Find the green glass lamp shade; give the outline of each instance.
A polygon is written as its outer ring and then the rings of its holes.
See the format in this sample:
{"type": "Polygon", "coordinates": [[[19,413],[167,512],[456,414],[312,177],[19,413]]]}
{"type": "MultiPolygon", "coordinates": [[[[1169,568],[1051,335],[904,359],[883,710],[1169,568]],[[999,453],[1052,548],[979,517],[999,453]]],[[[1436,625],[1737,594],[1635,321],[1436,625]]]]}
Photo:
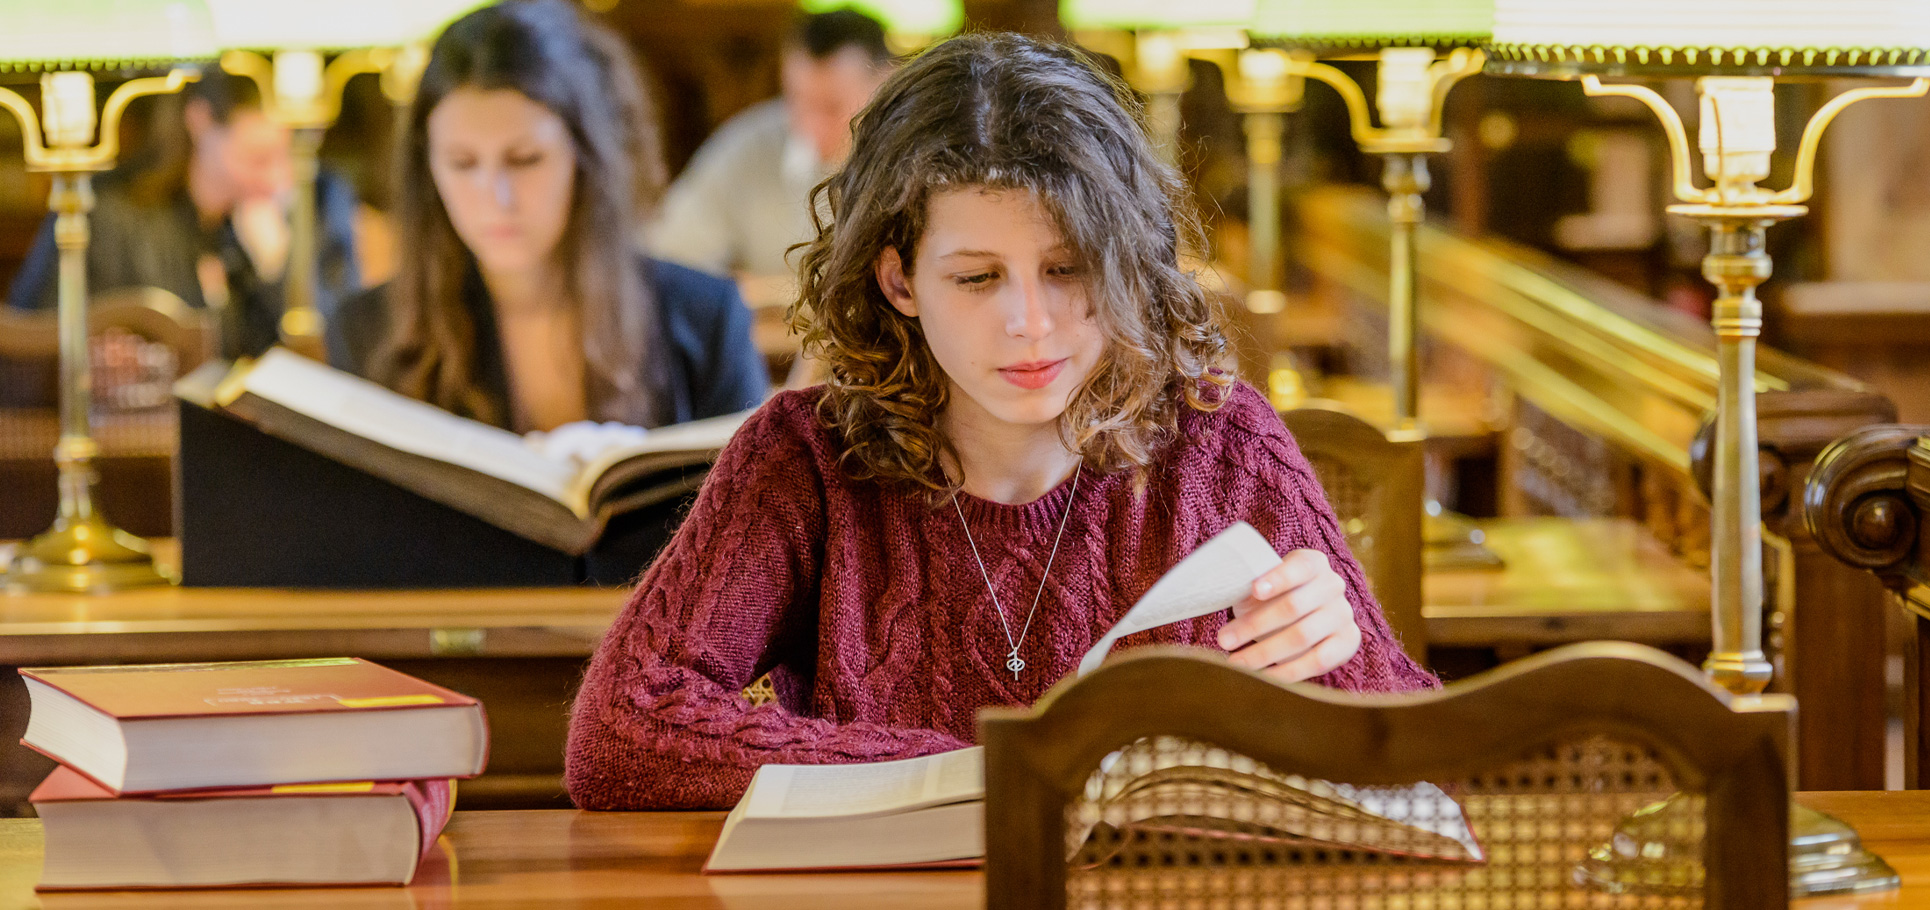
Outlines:
{"type": "Polygon", "coordinates": [[[827,12],[842,8],[854,9],[880,21],[888,31],[903,34],[928,35],[947,35],[957,32],[963,24],[962,0],[805,0],[799,5],[805,12],[814,13],[827,12]]]}
{"type": "Polygon", "coordinates": [[[1478,44],[1487,38],[1492,27],[1496,0],[1258,0],[1249,30],[1255,39],[1313,47],[1449,46],[1478,44]]]}
{"type": "Polygon", "coordinates": [[[1528,75],[1569,76],[1590,73],[1609,75],[1873,75],[1930,76],[1930,3],[1923,0],[1614,0],[1496,0],[1492,43],[1488,47],[1490,71],[1528,75]]]}
{"type": "Polygon", "coordinates": [[[1061,0],[1061,20],[1066,27],[1074,29],[1155,29],[1229,27],[1245,27],[1255,12],[1255,0],[1092,0],[1061,0]]]}
{"type": "Polygon", "coordinates": [[[483,4],[483,0],[204,0],[213,14],[217,39],[222,50],[328,50],[401,46],[433,38],[446,23],[483,4]]]}
{"type": "Polygon", "coordinates": [[[160,68],[179,63],[211,60],[219,53],[209,10],[201,0],[0,0],[0,71],[114,70],[160,68]]]}

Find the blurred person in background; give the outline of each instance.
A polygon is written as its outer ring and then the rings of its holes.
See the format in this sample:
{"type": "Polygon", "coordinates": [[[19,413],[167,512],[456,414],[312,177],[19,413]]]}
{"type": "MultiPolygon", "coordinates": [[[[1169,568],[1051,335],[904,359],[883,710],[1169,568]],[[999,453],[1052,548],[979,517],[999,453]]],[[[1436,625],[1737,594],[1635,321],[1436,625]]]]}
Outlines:
{"type": "MultiPolygon", "coordinates": [[[[122,167],[95,180],[87,263],[89,293],[141,286],[168,290],[191,306],[218,310],[223,328],[222,354],[228,358],[257,355],[277,341],[290,232],[289,216],[292,176],[289,130],[266,115],[254,82],[211,68],[179,95],[158,99],[145,148],[122,167]]],[[[326,318],[341,300],[361,287],[353,231],[358,201],[348,183],[324,169],[317,181],[317,259],[316,306],[326,318]]],[[[52,309],[57,299],[58,253],[51,214],[42,226],[8,294],[9,305],[23,309],[52,309]]]]}
{"type": "Polygon", "coordinates": [[[397,149],[394,222],[402,242],[394,280],[348,301],[327,328],[330,363],[453,413],[513,430],[570,440],[574,454],[593,455],[599,428],[621,443],[638,430],[750,409],[764,400],[768,377],[749,337],[750,316],[730,281],[644,257],[633,241],[663,182],[658,125],[626,45],[564,0],[510,0],[472,12],[449,26],[435,44],[397,149]]]}
{"type": "Polygon", "coordinates": [[[895,67],[880,22],[849,8],[799,16],[786,41],[781,60],[782,96],[756,105],[728,120],[706,141],[668,191],[659,220],[649,238],[653,254],[700,269],[735,276],[752,307],[789,305],[796,271],[785,259],[788,248],[815,236],[807,200],[812,187],[842,164],[850,146],[851,123],[895,67]]]}

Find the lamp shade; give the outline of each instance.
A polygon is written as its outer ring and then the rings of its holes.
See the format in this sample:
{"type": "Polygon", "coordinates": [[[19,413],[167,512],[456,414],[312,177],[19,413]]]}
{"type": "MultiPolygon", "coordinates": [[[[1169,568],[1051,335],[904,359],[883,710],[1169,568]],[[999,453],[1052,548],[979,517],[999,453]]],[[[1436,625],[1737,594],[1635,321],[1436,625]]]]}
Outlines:
{"type": "Polygon", "coordinates": [[[1922,0],[1595,0],[1497,0],[1492,42],[1488,48],[1490,71],[1531,75],[1865,75],[1930,76],[1930,4],[1922,0]]]}
{"type": "Polygon", "coordinates": [[[325,50],[400,46],[431,39],[447,22],[483,4],[481,0],[244,0],[205,0],[213,16],[217,39],[221,50],[325,50]]]}
{"type": "Polygon", "coordinates": [[[889,32],[919,35],[948,35],[960,30],[964,20],[962,0],[805,0],[799,5],[807,13],[827,12],[842,8],[851,8],[877,19],[889,32]]]}
{"type": "Polygon", "coordinates": [[[1317,46],[1473,45],[1486,40],[1492,29],[1496,0],[1277,0],[1258,0],[1250,31],[1255,38],[1281,43],[1317,46]]]}
{"type": "Polygon", "coordinates": [[[1170,0],[1062,0],[1061,19],[1064,25],[1073,29],[1143,29],[1245,27],[1255,12],[1255,0],[1187,0],[1181,3],[1170,0]]]}
{"type": "Polygon", "coordinates": [[[209,10],[201,0],[0,0],[0,71],[108,70],[165,67],[176,63],[211,60],[219,53],[209,10]]]}

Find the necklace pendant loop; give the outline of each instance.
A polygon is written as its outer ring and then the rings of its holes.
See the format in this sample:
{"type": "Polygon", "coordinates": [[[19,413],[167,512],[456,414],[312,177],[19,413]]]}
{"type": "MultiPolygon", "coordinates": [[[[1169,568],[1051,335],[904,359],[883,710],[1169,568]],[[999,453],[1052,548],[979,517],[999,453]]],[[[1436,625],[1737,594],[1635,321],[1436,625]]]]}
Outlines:
{"type": "Polygon", "coordinates": [[[1011,671],[1016,679],[1020,673],[1025,669],[1026,665],[1025,661],[1017,655],[1015,648],[1006,662],[1007,669],[1011,671]]]}

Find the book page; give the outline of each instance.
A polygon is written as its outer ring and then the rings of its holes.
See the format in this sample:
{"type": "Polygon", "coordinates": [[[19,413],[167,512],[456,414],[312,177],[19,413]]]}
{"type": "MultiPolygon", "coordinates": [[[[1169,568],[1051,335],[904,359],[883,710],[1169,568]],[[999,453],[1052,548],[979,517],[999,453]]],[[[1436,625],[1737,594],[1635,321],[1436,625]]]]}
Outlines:
{"type": "Polygon", "coordinates": [[[599,484],[605,475],[635,459],[655,454],[682,452],[715,452],[722,449],[756,410],[752,409],[649,430],[647,436],[638,442],[617,446],[600,454],[584,465],[569,488],[567,503],[585,515],[593,510],[599,484]]]}
{"type": "Polygon", "coordinates": [[[1086,654],[1075,671],[1078,676],[1097,668],[1117,640],[1134,633],[1228,609],[1248,596],[1255,580],[1282,560],[1262,535],[1245,522],[1238,522],[1201,545],[1161,578],[1086,654]]]}
{"type": "Polygon", "coordinates": [[[766,765],[759,769],[743,800],[746,817],[792,818],[869,815],[979,799],[983,796],[983,750],[975,747],[912,759],[850,765],[766,765]]]}
{"type": "Polygon", "coordinates": [[[241,385],[245,391],[296,412],[396,450],[445,462],[517,484],[569,506],[568,492],[576,471],[569,465],[550,460],[527,448],[516,434],[449,413],[429,404],[411,399],[366,380],[278,348],[269,350],[249,369],[241,385]]]}

